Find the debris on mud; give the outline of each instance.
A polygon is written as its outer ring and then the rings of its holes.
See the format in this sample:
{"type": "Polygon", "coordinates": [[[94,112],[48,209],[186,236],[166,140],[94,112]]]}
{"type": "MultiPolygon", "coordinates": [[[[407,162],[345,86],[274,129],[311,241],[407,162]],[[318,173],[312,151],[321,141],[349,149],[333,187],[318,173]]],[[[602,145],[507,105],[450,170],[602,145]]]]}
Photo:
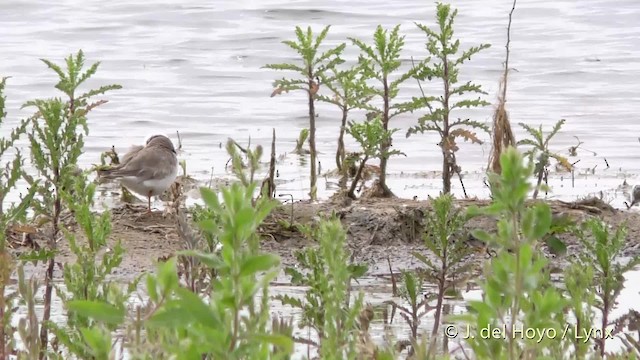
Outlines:
{"type": "Polygon", "coordinates": [[[559,201],[558,202],[572,209],[576,209],[593,214],[598,215],[602,214],[603,212],[616,213],[617,210],[599,198],[591,197],[587,198],[573,202],[569,202],[559,201]]]}
{"type": "MultiPolygon", "coordinates": [[[[283,204],[268,217],[260,229],[264,250],[280,255],[284,266],[293,265],[295,250],[314,245],[303,229],[334,213],[340,218],[347,230],[348,243],[354,254],[354,261],[368,262],[372,271],[388,272],[387,257],[395,267],[412,267],[415,263],[410,253],[417,251],[426,251],[422,240],[425,216],[431,209],[431,202],[396,198],[361,199],[356,201],[346,201],[337,196],[329,201],[320,203],[301,201],[283,204]]],[[[143,210],[132,204],[112,209],[112,230],[109,247],[121,239],[125,254],[118,275],[124,278],[132,278],[143,272],[153,270],[158,260],[165,259],[185,247],[178,236],[175,215],[171,213],[156,212],[142,216],[143,210]]],[[[574,202],[550,201],[550,205],[554,214],[566,215],[579,222],[589,217],[600,217],[614,227],[626,222],[628,229],[627,255],[640,252],[640,213],[626,210],[617,210],[595,197],[574,202]]],[[[8,227],[7,233],[10,246],[17,255],[29,248],[36,249],[45,243],[46,225],[40,229],[32,224],[8,227]]],[[[484,217],[476,217],[467,222],[467,230],[481,229],[492,232],[495,228],[495,220],[484,217]]],[[[549,255],[550,260],[560,267],[565,256],[569,256],[578,242],[571,234],[561,234],[560,238],[566,243],[568,250],[566,255],[549,255]]],[[[471,205],[483,206],[489,204],[489,200],[463,199],[456,201],[456,205],[465,208],[471,205]]],[[[71,260],[72,254],[67,247],[67,242],[62,241],[58,261],[63,263],[71,260]]],[[[469,240],[469,246],[478,246],[469,240]]],[[[478,255],[487,255],[479,250],[478,255]]]]}

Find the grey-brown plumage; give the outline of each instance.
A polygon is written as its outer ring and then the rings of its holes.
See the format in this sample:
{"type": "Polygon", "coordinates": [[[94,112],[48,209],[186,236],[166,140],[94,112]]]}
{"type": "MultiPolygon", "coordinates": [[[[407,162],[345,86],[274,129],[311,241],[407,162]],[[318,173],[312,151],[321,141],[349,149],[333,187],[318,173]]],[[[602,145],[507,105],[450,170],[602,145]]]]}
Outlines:
{"type": "Polygon", "coordinates": [[[140,145],[133,145],[129,150],[122,158],[120,164],[120,166],[122,166],[129,162],[138,152],[144,148],[144,146],[140,145]]]}
{"type": "Polygon", "coordinates": [[[155,135],[147,140],[146,146],[133,146],[123,157],[120,165],[110,169],[98,171],[98,175],[103,178],[108,179],[120,179],[122,185],[134,192],[148,198],[148,212],[151,212],[151,197],[160,195],[173,184],[177,176],[178,168],[177,155],[173,144],[170,139],[162,135],[155,135]]]}
{"type": "Polygon", "coordinates": [[[635,185],[632,190],[631,199],[631,204],[627,204],[625,201],[625,205],[626,204],[628,209],[629,209],[635,205],[640,203],[640,186],[636,185],[635,185]]]}

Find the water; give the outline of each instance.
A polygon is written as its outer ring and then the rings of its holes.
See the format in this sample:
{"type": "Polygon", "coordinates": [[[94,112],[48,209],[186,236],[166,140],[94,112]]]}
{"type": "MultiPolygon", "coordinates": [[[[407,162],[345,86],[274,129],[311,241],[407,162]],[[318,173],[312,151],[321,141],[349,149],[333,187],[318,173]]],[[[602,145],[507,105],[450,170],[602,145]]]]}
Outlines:
{"type": "MultiPolygon", "coordinates": [[[[369,332],[372,339],[375,343],[382,346],[386,344],[385,335],[390,331],[395,340],[409,339],[410,329],[406,321],[397,312],[388,325],[384,323],[380,310],[386,307],[391,314],[391,306],[385,305],[385,301],[393,301],[400,305],[409,306],[401,298],[393,297],[390,282],[384,281],[374,275],[370,274],[358,280],[358,284],[353,284],[353,299],[359,291],[365,292],[364,301],[374,306],[375,318],[371,323],[369,332]]],[[[640,292],[640,287],[632,280],[640,276],[640,268],[625,274],[625,287],[621,292],[618,298],[618,306],[611,312],[610,319],[616,319],[627,313],[629,309],[636,309],[637,297],[640,292]]],[[[277,300],[271,300],[271,312],[284,320],[294,319],[294,336],[303,339],[317,340],[317,336],[312,332],[297,327],[296,323],[300,318],[301,314],[299,310],[283,305],[277,300]]],[[[287,285],[288,280],[282,273],[269,290],[271,296],[286,295],[298,298],[304,298],[305,287],[287,285]]],[[[482,291],[476,287],[461,292],[462,300],[445,300],[445,306],[449,306],[450,314],[460,314],[466,311],[465,301],[482,300],[482,291]]],[[[66,324],[66,313],[60,300],[54,293],[52,311],[52,320],[62,326],[66,324]]],[[[449,339],[449,349],[454,352],[456,356],[460,355],[458,348],[465,345],[463,337],[466,331],[463,326],[456,326],[459,333],[458,337],[449,339]]],[[[421,321],[418,332],[429,334],[434,324],[434,312],[430,311],[421,321]]],[[[295,344],[295,359],[304,359],[308,350],[312,356],[316,355],[315,348],[308,349],[307,345],[295,344]]],[[[130,303],[133,308],[140,303],[140,299],[147,300],[144,289],[141,285],[139,290],[132,295],[130,303]]],[[[607,341],[607,351],[616,352],[623,349],[623,343],[617,338],[607,341]]],[[[41,318],[43,310],[42,306],[43,286],[38,292],[36,308],[37,315],[41,318]]],[[[601,320],[601,316],[597,311],[593,323],[597,324],[601,320]]],[[[435,287],[428,285],[423,289],[430,292],[437,291],[435,287]]],[[[21,307],[18,313],[24,313],[27,308],[21,307]]],[[[18,318],[14,318],[14,325],[17,325],[18,318]]],[[[61,289],[65,288],[63,284],[59,283],[61,289]]],[[[444,324],[440,333],[444,334],[444,324]]],[[[125,358],[129,358],[126,351],[125,358]]]]}
{"type": "MultiPolygon", "coordinates": [[[[406,38],[403,69],[408,68],[410,58],[425,58],[424,35],[414,26],[414,21],[432,26],[435,6],[430,2],[401,0],[305,1],[197,1],[166,0],[154,2],[111,0],[59,1],[27,0],[0,2],[1,53],[0,76],[11,76],[7,88],[8,121],[2,127],[1,136],[30,112],[19,109],[23,102],[37,97],[54,96],[55,75],[38,59],[44,58],[59,62],[67,55],[83,48],[88,62],[101,61],[100,70],[88,85],[121,84],[124,88],[108,95],[109,103],[90,114],[91,132],[80,165],[85,168],[99,161],[99,154],[114,145],[119,152],[155,133],[165,133],[177,141],[176,131],[180,132],[188,173],[203,182],[212,177],[229,177],[224,167],[228,159],[223,145],[229,136],[242,143],[270,145],[272,127],[276,129],[278,155],[292,151],[300,129],[307,126],[305,95],[292,93],[270,98],[273,80],[286,74],[260,68],[263,64],[293,61],[295,55],[280,42],[293,37],[294,25],[311,25],[317,32],[325,25],[332,25],[325,46],[334,46],[352,36],[369,42],[376,24],[390,27],[399,23],[406,38]]],[[[508,100],[507,107],[518,139],[524,135],[516,123],[523,122],[548,129],[562,117],[568,121],[552,143],[552,149],[564,154],[580,140],[591,153],[581,149],[572,162],[579,160],[573,187],[570,174],[552,174],[550,182],[557,198],[568,199],[600,193],[615,206],[621,206],[628,189],[618,188],[626,180],[633,185],[640,170],[635,154],[640,149],[639,96],[636,83],[640,76],[640,7],[635,0],[540,0],[519,2],[513,19],[508,100]]],[[[459,9],[455,30],[464,48],[486,42],[493,45],[465,64],[459,80],[472,80],[483,86],[489,101],[495,101],[504,55],[507,19],[512,0],[453,0],[451,4],[459,9]]],[[[393,144],[408,155],[390,160],[389,186],[402,197],[436,195],[440,188],[438,171],[442,162],[435,135],[403,137],[419,114],[409,114],[394,118],[392,126],[401,128],[393,144]]],[[[465,184],[470,195],[484,197],[487,192],[482,180],[491,143],[480,146],[462,143],[458,158],[465,172],[465,184]]],[[[323,171],[332,169],[339,119],[338,111],[329,104],[318,104],[317,141],[323,171]]],[[[278,192],[303,198],[308,190],[308,168],[293,154],[278,163],[279,179],[278,192]]],[[[470,111],[460,111],[456,116],[490,123],[493,107],[470,111]]],[[[419,95],[416,83],[409,80],[401,90],[399,101],[419,95]]],[[[622,309],[632,304],[639,290],[631,287],[623,294],[622,309]]],[[[332,194],[319,179],[319,195],[324,198],[332,194]]],[[[437,94],[439,84],[424,84],[428,94],[437,94]]],[[[344,56],[353,62],[357,53],[350,45],[344,56]]],[[[348,150],[357,150],[353,141],[347,136],[348,150]]],[[[461,194],[459,183],[454,179],[454,193],[461,194]]]]}
{"type": "MultiPolygon", "coordinates": [[[[99,154],[114,145],[123,152],[132,144],[142,143],[146,136],[162,131],[177,141],[176,130],[181,134],[188,171],[198,179],[209,180],[212,167],[215,177],[228,176],[224,166],[228,159],[223,145],[229,136],[243,143],[269,145],[272,128],[276,128],[278,155],[293,150],[299,130],[307,125],[305,93],[291,93],[270,98],[272,81],[286,74],[260,68],[265,64],[293,61],[296,55],[280,42],[293,37],[294,25],[310,25],[318,31],[325,25],[333,25],[325,44],[332,47],[350,36],[369,41],[377,24],[389,27],[399,23],[406,38],[404,69],[408,68],[410,58],[425,58],[424,37],[413,22],[434,25],[434,4],[417,1],[325,1],[191,1],[167,0],[159,2],[99,1],[95,0],[50,2],[30,0],[0,3],[0,25],[2,30],[0,74],[11,77],[7,89],[9,120],[2,130],[5,135],[9,126],[30,113],[18,107],[31,98],[53,95],[54,76],[39,59],[45,58],[59,62],[68,54],[83,48],[88,62],[101,61],[100,69],[90,85],[117,83],[125,87],[108,95],[110,102],[90,115],[91,133],[80,165],[85,166],[99,162],[99,154]]],[[[640,167],[634,160],[640,124],[635,119],[640,110],[635,81],[640,75],[640,9],[634,0],[572,2],[566,1],[520,1],[513,16],[508,107],[518,138],[524,135],[516,123],[541,124],[548,129],[562,117],[568,121],[551,148],[565,154],[578,138],[598,156],[579,150],[578,172],[596,167],[596,176],[587,180],[588,192],[609,191],[622,183],[624,177],[634,181],[640,167]],[[605,157],[611,167],[605,171],[605,157]]],[[[488,92],[487,100],[495,101],[502,65],[510,0],[473,1],[456,0],[451,3],[460,10],[455,29],[463,48],[485,42],[494,45],[468,62],[460,75],[461,81],[474,80],[488,92]]],[[[390,160],[390,186],[400,196],[425,198],[440,191],[439,176],[429,172],[441,169],[441,157],[434,134],[404,138],[405,130],[415,123],[418,113],[397,117],[392,125],[401,129],[394,144],[408,155],[390,160]]],[[[323,171],[332,169],[339,119],[337,110],[329,104],[319,104],[317,125],[318,147],[323,171]]],[[[491,145],[487,142],[482,146],[462,144],[458,159],[467,175],[466,184],[469,195],[486,195],[480,172],[485,166],[491,145]]],[[[299,165],[298,157],[290,155],[279,164],[279,192],[304,197],[308,190],[308,167],[299,165]]],[[[457,116],[490,123],[492,107],[478,110],[458,112],[457,116]]],[[[419,95],[416,83],[410,80],[401,90],[399,100],[419,95]]],[[[349,45],[344,58],[352,62],[358,53],[349,45]]],[[[324,179],[319,179],[320,195],[325,198],[332,192],[324,189],[324,179]]],[[[425,85],[428,93],[440,90],[439,84],[425,85]]],[[[580,189],[564,196],[573,197],[586,192],[580,189]]],[[[357,150],[348,136],[348,150],[357,150]]],[[[460,185],[454,181],[454,191],[460,194],[460,185]]]]}

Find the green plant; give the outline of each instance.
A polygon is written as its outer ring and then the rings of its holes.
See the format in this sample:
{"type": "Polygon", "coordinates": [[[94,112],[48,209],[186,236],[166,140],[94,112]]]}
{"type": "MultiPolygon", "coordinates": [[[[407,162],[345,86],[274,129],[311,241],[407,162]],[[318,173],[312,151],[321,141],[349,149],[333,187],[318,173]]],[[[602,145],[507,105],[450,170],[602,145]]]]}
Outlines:
{"type": "Polygon", "coordinates": [[[303,147],[309,136],[309,129],[305,128],[301,130],[299,134],[298,139],[296,139],[296,146],[293,152],[297,154],[301,155],[305,153],[309,153],[310,152],[304,150],[303,147]]]}
{"type": "MultiPolygon", "coordinates": [[[[295,28],[296,41],[287,40],[283,43],[298,53],[302,61],[301,65],[291,63],[275,64],[269,64],[264,67],[269,69],[291,71],[296,73],[301,77],[290,79],[283,78],[274,82],[275,91],[273,95],[294,90],[305,90],[308,95],[309,125],[310,169],[310,200],[317,200],[317,190],[316,186],[317,172],[316,129],[315,123],[316,113],[315,108],[316,94],[319,88],[319,78],[324,77],[324,73],[341,61],[339,56],[347,45],[343,43],[320,54],[318,50],[328,33],[330,26],[326,26],[315,38],[312,29],[308,27],[306,33],[299,27],[295,28]]],[[[299,143],[297,148],[301,148],[299,143]]]]}
{"type": "MultiPolygon", "coordinates": [[[[24,219],[27,208],[35,192],[32,188],[26,197],[22,198],[18,204],[13,204],[7,210],[3,206],[7,197],[15,187],[21,176],[23,159],[19,150],[15,148],[15,154],[11,160],[2,164],[2,171],[0,175],[0,359],[7,359],[11,353],[15,343],[14,336],[15,329],[11,324],[11,320],[14,314],[14,308],[17,301],[18,292],[9,293],[7,289],[11,276],[16,268],[16,262],[14,256],[9,252],[7,244],[7,230],[12,223],[24,219]]],[[[5,159],[10,155],[9,151],[13,148],[15,143],[25,132],[29,122],[23,119],[16,127],[12,129],[8,137],[0,139],[0,158],[5,159]]],[[[7,114],[5,104],[6,99],[4,92],[7,78],[0,78],[0,126],[4,123],[7,114]]]]}
{"type": "Polygon", "coordinates": [[[292,349],[290,327],[278,319],[272,319],[273,328],[269,331],[268,284],[278,273],[278,256],[260,252],[258,228],[278,202],[266,197],[252,198],[258,186],[253,179],[261,154],[261,146],[254,150],[241,148],[231,139],[226,147],[232,159],[234,173],[242,181],[222,189],[222,203],[212,190],[204,187],[200,190],[206,206],[198,206],[191,211],[192,221],[188,223],[185,214],[179,214],[177,226],[187,248],[160,266],[156,276],[147,276],[148,302],[136,309],[136,317],[129,329],[129,337],[133,338],[132,352],[135,359],[169,358],[288,359],[292,349]],[[236,147],[248,155],[249,169],[245,167],[236,147]],[[185,279],[186,288],[180,284],[180,275],[185,279]],[[191,229],[191,223],[197,224],[197,230],[191,229]],[[261,301],[255,298],[261,292],[261,301]],[[178,260],[183,267],[178,269],[178,260]]]}
{"type": "Polygon", "coordinates": [[[208,211],[200,213],[198,226],[204,234],[223,245],[219,253],[207,253],[200,250],[187,250],[179,252],[178,256],[193,257],[218,275],[211,283],[211,290],[202,298],[190,289],[181,286],[178,279],[176,259],[172,258],[159,266],[157,275],[147,276],[147,289],[149,300],[146,306],[139,308],[137,317],[134,322],[132,351],[134,358],[145,359],[158,358],[197,359],[287,359],[293,348],[286,326],[279,326],[269,331],[270,320],[268,302],[268,284],[278,274],[279,260],[277,256],[260,251],[257,229],[277,203],[269,198],[261,198],[254,202],[252,197],[258,185],[254,182],[246,186],[236,183],[222,190],[222,203],[218,198],[217,194],[207,188],[200,189],[208,211]]]}
{"type": "Polygon", "coordinates": [[[399,309],[400,315],[407,323],[411,331],[410,344],[415,345],[418,339],[418,329],[421,323],[421,320],[432,308],[428,305],[429,299],[422,296],[423,278],[416,276],[415,272],[407,271],[402,271],[402,277],[401,286],[399,293],[402,299],[408,303],[408,307],[397,303],[392,300],[386,301],[387,304],[392,306],[394,314],[399,309]]]}
{"type": "MultiPolygon", "coordinates": [[[[125,313],[126,309],[122,306],[116,306],[97,300],[72,300],[65,303],[69,311],[74,317],[87,319],[89,325],[77,329],[77,334],[74,334],[70,337],[77,337],[78,343],[72,344],[72,352],[84,359],[110,359],[115,358],[116,350],[115,352],[111,331],[124,321],[125,313]]],[[[68,359],[68,354],[57,354],[51,358],[68,359]]],[[[70,341],[72,338],[68,338],[63,341],[70,341]]],[[[56,332],[60,333],[61,329],[57,329],[56,332]]]]}
{"type": "Polygon", "coordinates": [[[20,303],[26,306],[26,315],[18,320],[18,335],[23,344],[22,349],[16,350],[9,353],[17,353],[18,359],[24,359],[33,360],[38,359],[41,353],[42,346],[40,342],[39,330],[40,330],[35,301],[40,285],[35,277],[32,277],[28,280],[25,278],[23,264],[17,265],[18,281],[18,290],[20,303]]]}
{"type": "Polygon", "coordinates": [[[252,197],[256,184],[246,187],[235,184],[221,192],[225,203],[220,203],[216,194],[205,188],[200,189],[207,206],[220,215],[220,227],[216,227],[211,221],[204,220],[199,223],[203,231],[217,235],[222,247],[221,255],[184,251],[181,255],[194,256],[218,272],[219,278],[214,281],[213,288],[208,306],[192,292],[178,288],[174,289],[178,298],[168,301],[162,309],[149,319],[149,325],[164,324],[170,319],[178,333],[184,332],[184,336],[203,339],[203,344],[194,343],[180,350],[185,353],[198,354],[210,354],[215,358],[223,357],[228,359],[251,358],[269,358],[269,344],[273,343],[282,346],[289,352],[293,349],[286,337],[267,333],[267,322],[269,317],[267,292],[269,281],[277,275],[279,260],[276,256],[259,252],[259,239],[256,232],[259,225],[275,206],[273,201],[263,198],[253,205],[252,197]],[[262,291],[262,300],[258,303],[254,297],[262,291]],[[259,280],[256,275],[262,272],[266,272],[259,280]],[[253,316],[241,315],[245,310],[253,316]]]}
{"type": "Polygon", "coordinates": [[[309,286],[303,300],[286,295],[276,296],[284,305],[289,305],[302,311],[302,317],[299,323],[300,328],[308,326],[314,330],[319,338],[319,344],[309,341],[304,342],[314,344],[319,347],[319,356],[323,359],[354,359],[356,355],[358,317],[363,306],[363,293],[359,294],[354,303],[350,305],[350,288],[351,280],[359,278],[366,273],[368,267],[358,264],[349,264],[349,254],[345,251],[346,233],[339,219],[334,216],[327,220],[321,220],[317,227],[311,230],[311,236],[319,242],[319,248],[310,248],[296,252],[296,258],[301,271],[293,267],[286,268],[285,273],[290,276],[293,285],[309,286]]]}
{"type": "Polygon", "coordinates": [[[100,324],[78,311],[72,311],[72,307],[80,301],[87,301],[93,303],[100,309],[107,307],[115,309],[119,313],[125,314],[127,300],[137,285],[137,280],[131,283],[127,291],[123,291],[122,286],[107,279],[121,263],[124,251],[119,240],[110,251],[104,251],[111,231],[110,211],[104,211],[99,215],[93,214],[91,210],[94,203],[95,184],[88,182],[84,174],[72,178],[70,189],[61,191],[64,204],[73,213],[83,239],[78,239],[78,232],[62,229],[69,243],[71,252],[76,256],[76,262],[65,264],[63,268],[64,288],[56,286],[56,293],[60,298],[64,307],[69,309],[66,326],[60,326],[54,323],[48,323],[56,338],[56,346],[63,345],[67,353],[60,358],[67,358],[72,354],[80,358],[107,358],[111,350],[110,332],[116,330],[117,324],[100,324]]]}
{"type": "MultiPolygon", "coordinates": [[[[600,219],[591,218],[583,223],[578,232],[578,237],[583,248],[579,255],[578,264],[583,268],[589,268],[593,272],[592,283],[590,287],[596,300],[595,306],[600,312],[602,317],[599,326],[600,334],[591,337],[597,343],[599,356],[604,357],[606,340],[612,339],[616,331],[608,327],[616,322],[611,319],[611,313],[615,306],[617,298],[624,287],[624,274],[640,265],[640,256],[634,256],[621,264],[621,260],[625,256],[623,251],[626,244],[627,229],[625,224],[620,225],[612,233],[607,224],[600,219]]],[[[579,330],[592,331],[588,324],[584,324],[579,330]]]]}
{"type": "Polygon", "coordinates": [[[362,157],[356,173],[348,191],[348,196],[353,199],[356,198],[355,193],[356,187],[362,176],[366,163],[369,159],[376,158],[391,157],[389,156],[403,154],[397,150],[390,150],[384,146],[398,129],[386,130],[379,116],[371,120],[362,123],[350,122],[347,131],[356,141],[361,146],[362,152],[362,157]]]}
{"type": "MultiPolygon", "coordinates": [[[[611,353],[607,354],[607,358],[618,359],[616,358],[625,359],[636,359],[640,358],[640,343],[637,339],[635,334],[630,331],[619,335],[619,338],[622,342],[624,346],[624,351],[620,354],[611,355],[611,353]]],[[[627,323],[629,326],[629,330],[634,327],[637,332],[637,325],[640,318],[640,313],[633,309],[629,309],[628,313],[618,320],[616,326],[627,323]]]]}
{"type": "Polygon", "coordinates": [[[84,71],[84,56],[81,50],[75,56],[71,55],[65,59],[66,70],[47,60],[41,60],[60,77],[56,86],[67,98],[66,102],[60,98],[42,99],[27,102],[24,107],[36,107],[32,129],[29,135],[32,163],[38,174],[44,181],[40,183],[34,181],[33,177],[25,174],[25,178],[31,187],[35,187],[38,201],[34,203],[34,210],[37,215],[48,219],[50,227],[47,250],[38,254],[31,254],[29,258],[48,262],[44,284],[45,290],[43,319],[40,334],[41,350],[40,359],[44,358],[47,351],[49,338],[48,334],[53,285],[53,275],[58,238],[63,225],[61,217],[65,208],[62,192],[72,186],[78,158],[82,154],[84,142],[83,135],[88,133],[86,114],[94,108],[107,102],[104,100],[89,102],[93,97],[114,89],[120,89],[118,85],[105,86],[77,95],[78,87],[96,73],[100,63],[94,63],[84,71]]]}
{"type": "Polygon", "coordinates": [[[477,129],[490,133],[489,127],[485,124],[469,119],[452,119],[452,114],[455,110],[485,106],[491,104],[479,97],[475,99],[468,98],[468,94],[486,94],[479,85],[469,82],[458,85],[458,78],[461,65],[479,52],[491,45],[484,44],[459,52],[460,40],[453,38],[454,33],[453,24],[458,10],[452,10],[449,4],[437,3],[437,12],[436,19],[439,27],[435,31],[422,24],[416,24],[427,36],[426,49],[436,60],[433,64],[429,64],[430,59],[416,68],[415,78],[419,81],[432,80],[436,78],[442,80],[443,90],[442,95],[426,97],[423,92],[422,98],[414,98],[410,108],[413,110],[427,106],[428,113],[418,119],[418,125],[409,129],[407,133],[407,137],[413,134],[429,131],[437,132],[441,138],[439,144],[443,157],[443,192],[448,194],[451,190],[451,179],[454,173],[458,175],[462,183],[461,170],[455,155],[459,148],[456,143],[456,139],[462,138],[473,143],[482,144],[482,142],[472,130],[477,129]]]}
{"type": "MultiPolygon", "coordinates": [[[[220,220],[218,214],[208,207],[197,204],[189,210],[191,217],[191,222],[184,213],[180,212],[177,218],[177,229],[178,235],[183,242],[184,249],[188,250],[199,251],[206,253],[219,253],[219,242],[217,236],[209,232],[203,231],[196,225],[203,221],[211,222],[218,224],[220,220]]],[[[211,291],[211,283],[217,276],[216,270],[209,267],[194,257],[188,256],[178,256],[178,262],[179,272],[183,281],[190,290],[197,294],[206,293],[211,291]]]]}
{"type": "Polygon", "coordinates": [[[100,156],[100,163],[93,166],[92,170],[102,169],[106,169],[110,167],[115,166],[120,164],[120,159],[115,149],[114,145],[110,150],[102,152],[100,156]],[[109,164],[107,164],[107,159],[109,160],[109,164]]]}
{"type": "Polygon", "coordinates": [[[537,129],[523,123],[519,123],[531,137],[530,139],[523,139],[517,142],[517,146],[528,145],[532,147],[523,154],[531,159],[530,160],[535,163],[535,168],[534,173],[537,178],[536,186],[533,195],[533,199],[537,198],[542,181],[552,158],[556,159],[560,165],[569,171],[571,171],[573,167],[569,162],[567,158],[557,153],[553,152],[549,149],[549,142],[559,131],[566,120],[561,118],[554,126],[549,134],[545,137],[542,129],[542,125],[537,129]],[[536,158],[534,162],[534,157],[536,158]]]}
{"type": "Polygon", "coordinates": [[[240,147],[234,139],[229,139],[226,146],[227,153],[230,155],[230,160],[232,164],[231,168],[233,173],[243,185],[247,186],[254,181],[255,174],[259,168],[259,161],[263,152],[262,146],[258,145],[253,151],[249,146],[245,149],[240,147]],[[245,166],[241,155],[238,151],[238,149],[246,155],[249,164],[245,166]],[[248,175],[245,170],[248,166],[248,175]]]}
{"type": "Polygon", "coordinates": [[[347,121],[350,110],[358,108],[367,108],[367,105],[373,96],[371,89],[366,82],[368,80],[361,70],[359,65],[355,65],[347,69],[338,70],[336,65],[330,69],[332,73],[328,78],[323,74],[321,81],[334,95],[331,97],[324,95],[318,95],[316,99],[336,105],[341,110],[341,123],[335,160],[338,171],[342,173],[346,156],[344,140],[344,135],[347,130],[347,121]]]}
{"type": "Polygon", "coordinates": [[[540,240],[548,233],[551,223],[551,210],[547,204],[539,203],[532,206],[524,204],[531,186],[528,180],[532,172],[532,165],[523,165],[523,158],[515,148],[509,147],[501,156],[501,174],[489,173],[493,202],[484,208],[470,207],[470,215],[483,214],[497,218],[497,231],[495,236],[477,229],[472,235],[488,244],[498,247],[497,256],[493,257],[484,272],[485,278],[481,285],[483,292],[482,301],[469,301],[469,314],[451,318],[464,320],[472,337],[465,339],[478,358],[509,359],[536,359],[547,356],[554,358],[563,357],[567,340],[552,334],[563,334],[566,322],[563,311],[568,302],[551,283],[546,260],[539,248],[540,240]],[[538,336],[513,336],[514,329],[535,329],[538,336]],[[500,337],[482,336],[482,331],[490,331],[495,328],[507,330],[500,337]]]}
{"type": "Polygon", "coordinates": [[[566,290],[566,297],[569,301],[568,308],[569,314],[573,316],[575,320],[575,327],[570,327],[567,337],[572,340],[573,347],[573,355],[579,359],[584,359],[590,354],[593,338],[587,338],[582,334],[583,329],[592,329],[595,316],[594,305],[595,307],[595,292],[592,290],[594,285],[594,270],[592,266],[586,266],[575,261],[564,271],[564,282],[566,290]]]}
{"type": "Polygon", "coordinates": [[[465,285],[468,280],[472,275],[472,264],[466,259],[472,254],[472,250],[464,240],[466,233],[464,227],[468,218],[462,209],[454,207],[452,194],[443,194],[432,200],[433,211],[426,214],[424,244],[437,258],[437,263],[419,253],[414,253],[415,257],[426,266],[425,279],[430,283],[436,284],[437,292],[425,295],[425,300],[429,301],[436,299],[434,322],[428,356],[431,354],[431,350],[435,350],[440,327],[445,296],[450,294],[465,285]]]}
{"type": "MultiPolygon", "coordinates": [[[[436,356],[432,355],[434,350],[429,339],[426,338],[419,341],[411,348],[414,350],[412,359],[428,360],[431,359],[444,360],[448,360],[451,358],[449,354],[445,352],[445,354],[439,354],[436,356]]],[[[398,357],[395,357],[391,359],[398,359],[398,357]]]]}
{"type": "Polygon", "coordinates": [[[276,194],[276,184],[275,179],[277,174],[276,167],[277,160],[276,159],[276,133],[275,128],[272,128],[272,133],[271,150],[269,160],[269,165],[268,169],[267,174],[262,182],[261,181],[260,190],[261,196],[265,196],[269,198],[274,198],[276,194]]]}
{"type": "MultiPolygon", "coordinates": [[[[391,79],[393,74],[398,71],[402,63],[400,58],[404,45],[404,37],[399,34],[400,25],[396,26],[389,32],[378,25],[373,36],[373,45],[368,45],[362,41],[354,38],[349,38],[359,49],[361,53],[358,60],[362,75],[365,79],[374,79],[379,83],[379,87],[365,90],[367,94],[373,94],[375,98],[380,98],[383,104],[381,108],[375,107],[368,104],[364,105],[358,105],[368,110],[374,112],[374,116],[380,115],[384,131],[389,131],[389,121],[396,116],[413,110],[410,103],[395,102],[398,95],[400,85],[408,79],[415,75],[416,70],[412,69],[407,72],[399,74],[394,80],[391,79]]],[[[391,155],[392,137],[384,139],[381,145],[382,155],[380,159],[380,176],[378,184],[379,189],[378,193],[384,197],[394,196],[386,183],[388,157],[391,155]]]]}
{"type": "Polygon", "coordinates": [[[558,235],[565,233],[574,233],[578,224],[568,214],[564,213],[562,214],[555,214],[552,216],[552,220],[549,231],[541,240],[546,244],[550,252],[557,255],[561,254],[565,254],[567,250],[567,246],[564,241],[561,240],[558,235]]]}

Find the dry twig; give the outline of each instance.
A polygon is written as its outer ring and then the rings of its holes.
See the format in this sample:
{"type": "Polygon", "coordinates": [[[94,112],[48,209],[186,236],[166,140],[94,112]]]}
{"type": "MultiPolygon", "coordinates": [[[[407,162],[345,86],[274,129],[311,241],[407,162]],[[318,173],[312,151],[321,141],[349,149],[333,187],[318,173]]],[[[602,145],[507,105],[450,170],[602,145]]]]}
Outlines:
{"type": "Polygon", "coordinates": [[[489,157],[489,161],[488,170],[498,173],[502,172],[499,160],[503,150],[510,146],[515,146],[516,142],[510,123],[508,114],[506,110],[506,98],[508,79],[510,48],[509,47],[511,41],[510,36],[512,20],[512,16],[516,6],[516,0],[514,0],[512,8],[509,14],[509,20],[507,30],[506,55],[503,75],[500,84],[500,88],[501,92],[498,98],[498,105],[493,116],[493,139],[492,150],[489,157]]]}

